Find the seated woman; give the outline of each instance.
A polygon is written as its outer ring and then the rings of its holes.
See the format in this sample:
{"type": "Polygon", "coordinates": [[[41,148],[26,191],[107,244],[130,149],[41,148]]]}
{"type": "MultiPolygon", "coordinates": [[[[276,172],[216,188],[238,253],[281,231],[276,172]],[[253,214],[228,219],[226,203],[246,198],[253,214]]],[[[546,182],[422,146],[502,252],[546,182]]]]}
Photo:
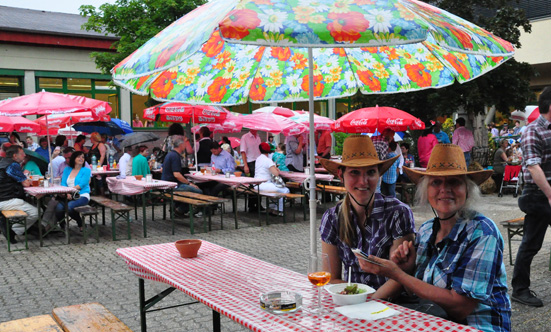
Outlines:
{"type": "Polygon", "coordinates": [[[508,145],[509,144],[507,139],[502,139],[499,144],[499,148],[495,152],[493,162],[493,173],[492,177],[495,181],[497,190],[499,190],[503,179],[505,167],[508,161],[508,157],[506,153],[508,145]]]}
{"type": "MultiPolygon", "coordinates": [[[[71,156],[68,166],[64,169],[61,182],[62,187],[63,186],[76,188],[81,196],[77,199],[73,199],[72,195],[67,196],[70,201],[68,203],[68,213],[70,217],[77,221],[78,226],[82,231],[83,224],[79,213],[74,210],[75,208],[88,204],[90,197],[90,189],[91,169],[84,167],[85,159],[83,151],[75,151],[71,156]]],[[[61,202],[56,206],[55,213],[57,221],[61,220],[65,213],[65,204],[61,202]]]]}
{"type": "Polygon", "coordinates": [[[132,176],[141,175],[144,177],[149,174],[151,174],[149,165],[147,159],[149,155],[149,151],[147,147],[143,145],[138,148],[139,153],[133,158],[132,163],[132,176]]]}
{"type": "Polygon", "coordinates": [[[415,227],[412,212],[408,206],[393,197],[386,197],[376,192],[377,184],[381,175],[394,163],[398,156],[383,161],[379,160],[377,153],[372,141],[368,136],[360,135],[347,137],[343,144],[342,162],[337,162],[327,159],[320,159],[322,166],[342,181],[347,191],[345,198],[334,207],[326,211],[322,218],[320,229],[322,244],[322,252],[329,255],[331,269],[332,283],[341,283],[348,280],[348,272],[351,267],[351,282],[362,283],[377,289],[374,298],[387,298],[394,290],[389,288],[385,277],[372,274],[362,270],[358,260],[353,254],[352,249],[360,249],[368,254],[389,259],[389,254],[405,241],[410,241],[414,239],[415,227]]]}
{"type": "Polygon", "coordinates": [[[485,181],[492,174],[491,170],[474,171],[468,172],[463,152],[459,146],[450,144],[439,144],[434,149],[425,172],[404,168],[411,180],[417,184],[416,200],[421,204],[430,205],[434,211],[436,217],[424,223],[419,229],[415,245],[411,242],[403,243],[391,256],[390,260],[374,257],[370,258],[384,266],[374,265],[365,260],[360,260],[362,269],[370,273],[390,278],[392,282],[402,286],[410,293],[439,305],[447,313],[448,318],[483,331],[511,331],[511,309],[509,297],[507,293],[507,281],[503,257],[504,242],[500,232],[494,222],[472,208],[472,204],[480,200],[479,184],[485,181]]]}
{"type": "MultiPolygon", "coordinates": [[[[259,145],[259,147],[261,154],[256,160],[255,165],[255,174],[254,178],[267,180],[259,185],[259,191],[287,193],[290,192],[289,188],[277,186],[272,180],[272,176],[279,176],[279,171],[274,162],[267,156],[270,152],[271,148],[269,144],[264,142],[259,145]]],[[[270,206],[270,213],[274,215],[282,215],[284,200],[281,198],[277,207],[275,204],[270,206]]]]}
{"type": "Polygon", "coordinates": [[[276,165],[279,170],[284,171],[289,171],[289,170],[285,163],[286,159],[285,150],[285,144],[283,143],[279,143],[276,148],[275,151],[272,156],[272,159],[276,165]]]}
{"type": "Polygon", "coordinates": [[[23,168],[24,174],[36,175],[41,176],[43,175],[38,165],[37,165],[35,161],[31,160],[29,155],[26,155],[26,156],[23,162],[23,168]]]}

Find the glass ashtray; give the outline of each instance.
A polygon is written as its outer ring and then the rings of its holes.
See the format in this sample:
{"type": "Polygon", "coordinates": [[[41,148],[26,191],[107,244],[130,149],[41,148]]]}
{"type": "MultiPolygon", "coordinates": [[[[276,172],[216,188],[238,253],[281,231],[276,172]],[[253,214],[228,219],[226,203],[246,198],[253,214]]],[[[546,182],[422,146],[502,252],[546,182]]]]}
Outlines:
{"type": "Polygon", "coordinates": [[[275,314],[291,313],[301,309],[302,305],[302,295],[298,293],[289,291],[272,291],[260,295],[260,307],[264,310],[268,311],[275,314]]]}

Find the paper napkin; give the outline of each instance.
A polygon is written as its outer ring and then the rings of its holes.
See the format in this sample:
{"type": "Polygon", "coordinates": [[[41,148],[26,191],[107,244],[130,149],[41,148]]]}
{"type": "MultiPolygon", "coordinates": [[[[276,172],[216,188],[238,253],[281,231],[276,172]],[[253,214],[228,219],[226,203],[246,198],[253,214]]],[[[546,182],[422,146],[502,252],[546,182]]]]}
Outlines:
{"type": "Polygon", "coordinates": [[[350,318],[357,319],[372,321],[393,316],[400,314],[400,312],[396,310],[381,303],[374,301],[371,301],[363,303],[354,305],[343,306],[335,308],[336,311],[350,318]]]}

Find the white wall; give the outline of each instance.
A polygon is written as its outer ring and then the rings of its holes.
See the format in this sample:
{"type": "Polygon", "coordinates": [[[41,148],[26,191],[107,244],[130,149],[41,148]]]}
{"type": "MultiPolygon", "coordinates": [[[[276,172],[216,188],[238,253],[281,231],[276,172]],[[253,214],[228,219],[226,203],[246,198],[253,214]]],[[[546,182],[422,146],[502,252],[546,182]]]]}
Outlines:
{"type": "Polygon", "coordinates": [[[521,29],[522,33],[520,38],[521,48],[516,50],[515,56],[514,56],[517,61],[524,62],[534,65],[538,64],[551,63],[551,44],[549,41],[549,33],[551,30],[551,18],[546,18],[546,19],[531,21],[532,27],[532,32],[528,34],[521,29]]]}

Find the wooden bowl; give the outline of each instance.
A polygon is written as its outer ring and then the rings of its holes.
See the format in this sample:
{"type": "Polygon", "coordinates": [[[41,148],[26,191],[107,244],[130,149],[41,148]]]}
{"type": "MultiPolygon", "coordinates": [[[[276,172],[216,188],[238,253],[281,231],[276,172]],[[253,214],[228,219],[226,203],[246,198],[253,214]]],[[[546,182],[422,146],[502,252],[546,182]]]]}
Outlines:
{"type": "Polygon", "coordinates": [[[181,257],[184,258],[192,258],[197,256],[197,253],[202,244],[201,240],[195,239],[187,239],[185,240],[180,240],[175,242],[176,249],[179,251],[181,257]]]}
{"type": "Polygon", "coordinates": [[[235,177],[239,177],[243,174],[242,173],[241,171],[237,171],[235,172],[234,173],[235,177]]]}

